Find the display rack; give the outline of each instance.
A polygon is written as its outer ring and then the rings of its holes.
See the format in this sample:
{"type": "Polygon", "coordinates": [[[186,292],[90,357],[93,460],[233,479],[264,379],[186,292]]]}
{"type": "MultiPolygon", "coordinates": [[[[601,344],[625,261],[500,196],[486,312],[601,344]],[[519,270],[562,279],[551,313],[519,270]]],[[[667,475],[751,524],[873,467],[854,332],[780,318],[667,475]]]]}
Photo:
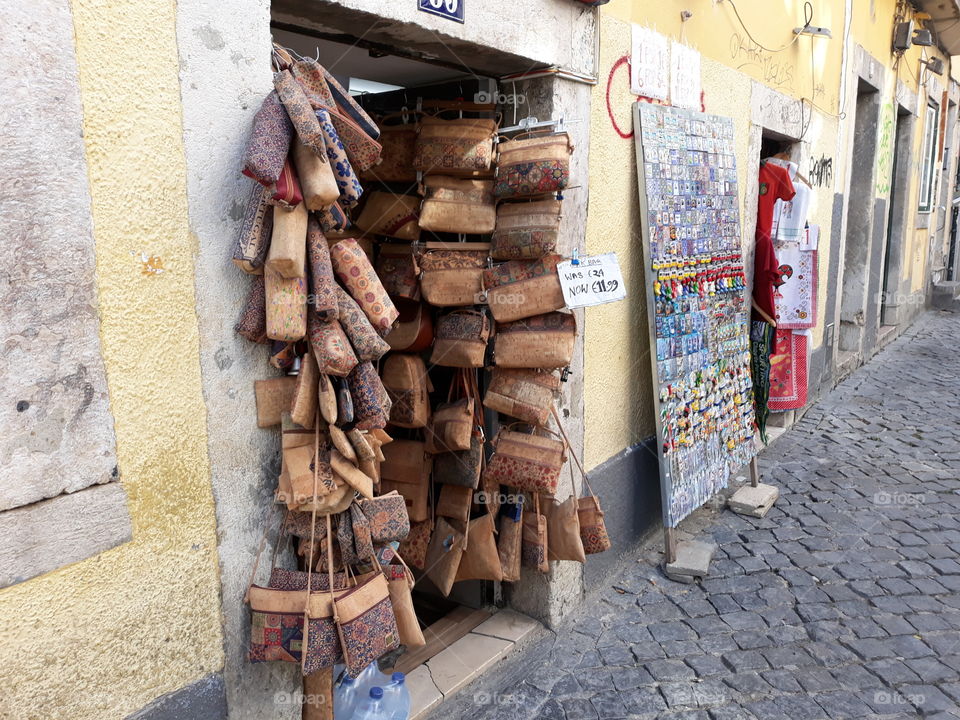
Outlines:
{"type": "Polygon", "coordinates": [[[634,114],[649,332],[666,555],[668,564],[676,559],[675,527],[728,483],[731,472],[751,462],[755,457],[753,400],[749,356],[749,304],[745,294],[733,125],[733,119],[638,101],[634,114]]]}

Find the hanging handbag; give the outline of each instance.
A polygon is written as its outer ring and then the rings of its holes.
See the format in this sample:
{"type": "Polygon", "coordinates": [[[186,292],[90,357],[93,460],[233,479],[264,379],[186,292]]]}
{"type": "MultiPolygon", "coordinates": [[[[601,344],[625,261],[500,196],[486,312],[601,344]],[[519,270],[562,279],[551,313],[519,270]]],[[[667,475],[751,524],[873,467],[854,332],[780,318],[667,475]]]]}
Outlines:
{"type": "Polygon", "coordinates": [[[339,111],[346,116],[368,137],[373,141],[377,140],[381,133],[379,128],[372,118],[366,113],[357,101],[337,80],[331,72],[321,66],[331,94],[339,111]]]}
{"type": "Polygon", "coordinates": [[[454,485],[443,485],[440,489],[435,512],[437,516],[464,522],[469,520],[473,499],[473,488],[454,485]]]}
{"type": "Polygon", "coordinates": [[[323,421],[330,425],[338,423],[338,413],[336,392],[332,382],[329,376],[325,374],[321,374],[319,379],[318,388],[318,407],[323,421]]]}
{"type": "Polygon", "coordinates": [[[296,383],[290,407],[291,418],[294,423],[309,429],[314,429],[318,407],[319,368],[311,352],[307,352],[302,358],[300,371],[296,378],[296,383]]]}
{"type": "Polygon", "coordinates": [[[379,124],[381,132],[379,139],[381,146],[381,162],[362,173],[361,179],[389,183],[416,183],[416,172],[413,165],[417,133],[416,124],[408,123],[390,125],[385,123],[390,120],[406,116],[406,113],[394,113],[380,118],[379,124]]]}
{"type": "Polygon", "coordinates": [[[490,322],[485,312],[481,310],[455,310],[439,318],[435,330],[434,346],[430,360],[432,364],[452,367],[471,368],[483,367],[490,333],[490,322]]]}
{"type": "Polygon", "coordinates": [[[289,412],[297,384],[297,378],[290,376],[282,376],[254,382],[254,386],[257,414],[257,424],[259,428],[271,427],[281,423],[283,413],[289,412]]]}
{"type": "Polygon", "coordinates": [[[497,544],[502,573],[502,580],[506,582],[516,582],[520,580],[521,570],[523,504],[519,503],[514,503],[505,506],[500,515],[500,528],[497,544]]]}
{"type": "Polygon", "coordinates": [[[258,184],[252,184],[249,196],[233,252],[233,262],[239,268],[249,274],[262,275],[272,235],[274,206],[268,202],[271,194],[268,189],[258,184]]]}
{"type": "Polygon", "coordinates": [[[551,135],[501,141],[498,146],[495,193],[498,198],[526,197],[558,192],[567,187],[570,174],[570,159],[573,149],[566,132],[551,135]]]}
{"type": "MultiPolygon", "coordinates": [[[[501,429],[493,440],[494,452],[485,470],[485,476],[495,479],[499,484],[516,488],[518,491],[553,495],[556,491],[560,472],[566,460],[565,446],[562,440],[552,437],[546,437],[514,431],[509,426],[501,429]]],[[[552,431],[542,428],[540,429],[553,435],[552,431]]]]}
{"type": "Polygon", "coordinates": [[[385,338],[393,351],[416,353],[421,352],[429,348],[433,342],[434,336],[432,313],[421,302],[397,301],[397,306],[399,314],[398,319],[393,329],[385,338]]]}
{"type": "Polygon", "coordinates": [[[497,207],[496,224],[491,241],[491,257],[496,260],[538,259],[555,252],[558,241],[561,212],[561,201],[552,199],[529,202],[502,203],[497,207]]]}
{"type": "Polygon", "coordinates": [[[373,361],[378,360],[390,350],[390,346],[376,331],[356,301],[344,290],[340,286],[336,286],[336,294],[338,302],[338,313],[339,321],[353,347],[359,361],[373,361]]]}
{"type": "MultiPolygon", "coordinates": [[[[381,571],[373,575],[356,586],[342,593],[329,593],[334,605],[334,619],[340,639],[346,672],[355,679],[370,664],[399,645],[398,629],[390,600],[387,579],[381,571]]],[[[332,563],[329,571],[332,577],[332,563]]]]}
{"type": "Polygon", "coordinates": [[[575,315],[568,313],[555,312],[498,325],[494,345],[494,362],[498,367],[513,368],[532,368],[551,369],[567,367],[572,363],[576,337],[576,324],[575,315]]]}
{"type": "Polygon", "coordinates": [[[319,155],[324,154],[325,146],[322,132],[313,107],[299,84],[289,70],[282,70],[274,75],[274,85],[280,99],[294,127],[298,140],[319,155]]]}
{"type": "Polygon", "coordinates": [[[457,572],[463,552],[465,536],[444,518],[440,517],[436,521],[436,527],[432,535],[425,563],[427,577],[434,583],[444,597],[448,596],[456,579],[457,572]]]}
{"type": "Polygon", "coordinates": [[[339,305],[337,295],[338,286],[334,277],[327,241],[315,216],[311,213],[307,228],[307,257],[310,271],[309,276],[309,284],[311,292],[310,303],[320,320],[333,320],[338,318],[339,312],[339,305]]]}
{"type": "Polygon", "coordinates": [[[374,543],[386,543],[405,540],[410,532],[411,526],[404,498],[399,493],[391,492],[368,499],[360,500],[359,506],[369,523],[371,537],[374,543]]]}
{"type": "Polygon", "coordinates": [[[276,182],[270,186],[270,195],[268,202],[273,205],[285,208],[291,208],[301,203],[303,199],[298,177],[291,161],[288,157],[284,164],[280,176],[276,182]]]}
{"type": "Polygon", "coordinates": [[[303,694],[305,698],[301,720],[334,720],[333,711],[334,694],[333,677],[333,667],[328,667],[303,677],[303,694]]]}
{"type": "Polygon", "coordinates": [[[432,458],[425,450],[424,442],[415,440],[396,440],[382,448],[385,459],[381,465],[381,493],[396,491],[404,497],[410,521],[415,523],[425,521],[430,517],[429,499],[432,458]]]}
{"type": "Polygon", "coordinates": [[[489,243],[427,243],[427,251],[416,260],[420,273],[421,291],[424,299],[433,306],[448,307],[473,305],[482,303],[483,275],[489,254],[489,243]]]}
{"type": "Polygon", "coordinates": [[[348,155],[348,151],[333,121],[335,116],[333,112],[324,109],[316,110],[316,118],[321,129],[325,145],[325,151],[339,190],[339,202],[343,207],[350,208],[357,205],[363,193],[363,189],[358,179],[354,168],[348,155]]]}
{"type": "Polygon", "coordinates": [[[386,291],[395,300],[400,299],[419,301],[421,295],[412,245],[400,244],[380,244],[376,265],[377,273],[386,291]]]}
{"type": "Polygon", "coordinates": [[[344,377],[350,374],[359,362],[345,333],[338,320],[321,320],[312,309],[308,313],[308,333],[311,347],[318,364],[321,373],[339,377],[344,377]]]}
{"type": "Polygon", "coordinates": [[[252,280],[245,304],[240,317],[234,327],[236,333],[250,341],[259,344],[271,344],[266,332],[266,310],[265,281],[263,275],[254,275],[252,280]]]}
{"type": "Polygon", "coordinates": [[[429,395],[432,388],[425,364],[419,354],[391,354],[383,364],[382,381],[392,402],[389,420],[392,425],[407,428],[416,428],[425,427],[429,421],[431,413],[429,395]]]}
{"type": "Polygon", "coordinates": [[[335,202],[333,205],[318,212],[317,215],[318,220],[324,233],[329,233],[347,230],[351,225],[349,217],[339,202],[335,202]]]}
{"type": "Polygon", "coordinates": [[[518,260],[507,262],[483,272],[483,284],[491,314],[498,323],[508,322],[551,312],[566,307],[557,270],[557,264],[563,258],[554,254],[535,261],[518,260]]]}
{"type": "Polygon", "coordinates": [[[293,154],[294,164],[300,182],[306,208],[311,211],[321,211],[333,205],[340,198],[340,190],[326,152],[325,142],[321,147],[319,153],[299,140],[294,143],[293,154]]]}
{"type": "Polygon", "coordinates": [[[381,335],[386,335],[390,330],[399,313],[387,294],[367,256],[354,239],[345,239],[334,245],[330,250],[333,267],[337,276],[352,296],[359,304],[370,321],[381,335]]]}
{"type": "Polygon", "coordinates": [[[370,361],[359,363],[355,369],[348,375],[347,380],[353,403],[354,419],[357,429],[366,430],[385,427],[392,407],[392,402],[376,370],[370,361]]]}
{"type": "Polygon", "coordinates": [[[306,269],[306,245],[308,218],[308,212],[302,203],[291,209],[278,208],[275,212],[270,247],[267,257],[266,267],[278,273],[285,278],[296,278],[305,277],[306,269]]]}
{"type": "Polygon", "coordinates": [[[488,180],[459,179],[440,175],[424,177],[423,186],[424,199],[420,211],[419,225],[421,229],[436,232],[475,234],[489,234],[493,232],[496,222],[496,206],[492,190],[493,182],[488,180]]]}
{"type": "Polygon", "coordinates": [[[384,569],[388,582],[390,597],[396,619],[400,643],[408,648],[425,646],[426,642],[414,609],[411,592],[415,582],[412,573],[400,555],[395,555],[401,564],[386,565],[384,569]]]}
{"type": "Polygon", "coordinates": [[[552,561],[568,560],[582,563],[586,562],[578,514],[578,502],[576,496],[572,495],[566,500],[562,502],[553,497],[546,501],[545,516],[546,514],[549,541],[548,550],[548,559],[552,561]]]}
{"type": "Polygon", "coordinates": [[[490,170],[493,151],[493,142],[498,126],[497,120],[490,118],[461,118],[448,120],[427,116],[421,119],[418,125],[413,164],[415,169],[426,174],[460,175],[490,170]]]}
{"type": "Polygon", "coordinates": [[[446,443],[440,447],[451,448],[450,441],[455,439],[458,445],[464,445],[462,434],[467,436],[467,448],[463,450],[444,450],[434,456],[434,480],[443,485],[459,486],[474,489],[479,486],[484,459],[483,417],[479,399],[479,391],[475,372],[464,371],[461,376],[464,384],[464,395],[470,412],[469,416],[464,416],[460,407],[456,408],[457,414],[452,416],[452,421],[447,423],[435,423],[436,433],[446,443]]]}
{"type": "Polygon", "coordinates": [[[478,580],[503,581],[503,573],[496,541],[496,529],[493,514],[487,513],[471,521],[468,533],[466,546],[462,555],[456,576],[456,581],[478,580]]]}
{"type": "Polygon", "coordinates": [[[254,118],[252,132],[245,151],[243,173],[267,187],[277,182],[280,177],[294,137],[294,127],[276,91],[272,91],[264,100],[254,118]]]}
{"type": "Polygon", "coordinates": [[[434,524],[432,519],[420,522],[411,522],[409,535],[400,545],[400,552],[406,559],[408,564],[421,570],[425,568],[426,559],[434,524]]]}
{"type": "Polygon", "coordinates": [[[420,227],[418,223],[421,202],[419,197],[411,195],[399,195],[385,191],[372,191],[367,199],[359,216],[355,222],[356,226],[369,234],[386,236],[402,240],[415,241],[420,238],[420,227]]]}
{"type": "Polygon", "coordinates": [[[534,507],[533,512],[525,512],[523,516],[521,557],[522,565],[536,569],[543,573],[549,572],[548,545],[549,540],[547,522],[546,517],[540,513],[540,506],[539,495],[534,494],[534,507]]]}
{"type": "Polygon", "coordinates": [[[311,58],[305,58],[292,63],[289,68],[293,76],[300,84],[305,94],[315,109],[324,108],[328,109],[335,108],[336,104],[324,74],[324,69],[318,62],[311,58]]]}
{"type": "Polygon", "coordinates": [[[266,331],[267,337],[273,340],[288,342],[294,342],[303,338],[307,332],[306,277],[297,277],[285,278],[271,268],[265,268],[266,331]]]}
{"type": "Polygon", "coordinates": [[[484,396],[483,405],[491,409],[521,421],[540,426],[546,425],[550,413],[550,409],[561,386],[561,379],[555,371],[546,371],[531,369],[513,369],[496,367],[493,371],[490,383],[484,396]]]}
{"type": "Polygon", "coordinates": [[[428,452],[435,454],[469,450],[474,423],[474,398],[465,397],[458,400],[441,404],[434,410],[432,419],[426,434],[428,452]]]}

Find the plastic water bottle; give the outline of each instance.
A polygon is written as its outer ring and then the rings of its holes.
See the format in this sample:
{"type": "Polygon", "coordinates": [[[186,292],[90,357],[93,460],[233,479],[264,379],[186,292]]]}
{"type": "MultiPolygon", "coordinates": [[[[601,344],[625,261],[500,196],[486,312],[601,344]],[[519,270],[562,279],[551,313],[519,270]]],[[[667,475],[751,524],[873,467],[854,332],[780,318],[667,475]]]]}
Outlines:
{"type": "Polygon", "coordinates": [[[338,720],[348,720],[352,717],[360,702],[364,699],[360,689],[359,684],[356,680],[345,674],[334,690],[334,717],[338,720]]]}
{"type": "Polygon", "coordinates": [[[356,680],[358,688],[358,696],[360,700],[358,703],[367,698],[370,688],[377,687],[383,688],[391,682],[391,678],[380,672],[377,662],[373,661],[372,663],[362,670],[356,680]]]}
{"type": "Polygon", "coordinates": [[[383,699],[383,689],[379,687],[374,687],[370,689],[368,698],[360,707],[358,712],[354,714],[354,720],[388,720],[388,716],[384,710],[383,699]]]}
{"type": "Polygon", "coordinates": [[[411,702],[409,691],[405,683],[405,677],[403,673],[395,672],[392,676],[391,682],[385,687],[383,701],[388,720],[408,720],[411,702]]]}

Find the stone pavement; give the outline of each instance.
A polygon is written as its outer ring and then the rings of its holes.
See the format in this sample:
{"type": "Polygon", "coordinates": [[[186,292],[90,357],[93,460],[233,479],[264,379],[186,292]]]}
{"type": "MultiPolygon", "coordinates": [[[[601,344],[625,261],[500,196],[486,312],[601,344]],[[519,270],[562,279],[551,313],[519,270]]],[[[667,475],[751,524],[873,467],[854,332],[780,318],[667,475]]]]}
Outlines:
{"type": "Polygon", "coordinates": [[[960,403],[960,315],[928,313],[905,334],[816,405],[760,458],[764,481],[779,485],[782,497],[764,520],[704,509],[683,524],[721,545],[708,578],[693,586],[670,582],[658,571],[659,546],[646,549],[641,558],[625,558],[621,573],[595,592],[561,629],[515,656],[438,709],[432,717],[478,720],[655,718],[693,720],[858,718],[960,718],[960,403]]]}

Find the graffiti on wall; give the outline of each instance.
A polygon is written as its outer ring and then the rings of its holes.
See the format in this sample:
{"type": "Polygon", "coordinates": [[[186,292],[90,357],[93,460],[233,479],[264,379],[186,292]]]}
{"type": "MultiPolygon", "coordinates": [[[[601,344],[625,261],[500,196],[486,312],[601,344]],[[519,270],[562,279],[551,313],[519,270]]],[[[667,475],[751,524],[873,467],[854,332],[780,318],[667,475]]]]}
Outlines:
{"type": "Polygon", "coordinates": [[[833,181],[833,158],[822,155],[819,159],[812,157],[810,159],[810,168],[808,178],[812,186],[820,188],[830,186],[833,181]]]}
{"type": "Polygon", "coordinates": [[[895,116],[893,105],[889,103],[882,108],[877,150],[876,171],[876,194],[882,196],[888,194],[891,188],[894,152],[895,116]]]}
{"type": "Polygon", "coordinates": [[[734,32],[730,38],[730,51],[731,59],[740,63],[736,69],[753,68],[758,71],[764,83],[779,90],[794,91],[794,69],[791,63],[779,60],[776,56],[768,52],[744,35],[734,32]]]}

